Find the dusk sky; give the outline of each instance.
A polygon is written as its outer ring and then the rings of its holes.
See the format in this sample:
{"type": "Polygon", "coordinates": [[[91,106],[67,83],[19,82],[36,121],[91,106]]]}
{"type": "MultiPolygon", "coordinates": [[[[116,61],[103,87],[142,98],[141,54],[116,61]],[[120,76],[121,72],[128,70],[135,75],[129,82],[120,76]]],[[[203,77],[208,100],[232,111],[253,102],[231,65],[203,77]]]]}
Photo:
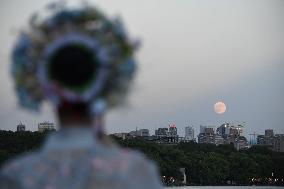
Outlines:
{"type": "MultiPolygon", "coordinates": [[[[125,0],[92,0],[93,4],[97,6],[109,16],[119,15],[123,20],[131,37],[138,39],[143,43],[136,56],[139,65],[139,69],[134,82],[134,86],[129,96],[128,102],[125,106],[109,111],[106,117],[106,128],[108,133],[121,132],[128,132],[137,128],[148,128],[151,133],[159,127],[166,127],[171,123],[176,123],[180,135],[184,136],[184,126],[193,125],[195,129],[195,135],[199,133],[199,125],[218,126],[225,122],[241,123],[245,121],[245,132],[247,137],[249,133],[263,134],[266,128],[272,128],[277,133],[284,133],[284,0],[242,0],[238,1],[216,0],[145,0],[141,1],[125,0]],[[227,111],[223,114],[215,114],[214,109],[214,104],[219,101],[223,101],[227,107],[227,111]]],[[[43,8],[50,0],[28,0],[24,1],[8,0],[0,0],[0,21],[1,25],[0,36],[0,111],[1,129],[10,130],[15,130],[18,123],[23,122],[29,130],[37,130],[37,123],[44,121],[57,122],[50,105],[46,102],[40,113],[33,113],[18,106],[10,73],[10,52],[21,28],[25,27],[31,14],[43,8]]]]}

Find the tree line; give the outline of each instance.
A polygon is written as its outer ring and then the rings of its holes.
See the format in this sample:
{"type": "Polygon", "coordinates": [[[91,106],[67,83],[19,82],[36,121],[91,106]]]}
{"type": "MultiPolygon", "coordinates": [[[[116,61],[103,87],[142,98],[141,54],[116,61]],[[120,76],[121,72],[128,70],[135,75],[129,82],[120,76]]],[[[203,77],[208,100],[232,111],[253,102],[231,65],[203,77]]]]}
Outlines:
{"type": "MultiPolygon", "coordinates": [[[[263,146],[254,146],[246,150],[238,151],[231,145],[221,145],[217,146],[210,144],[200,144],[192,142],[184,143],[183,142],[173,145],[158,144],[150,141],[146,141],[141,138],[129,139],[124,140],[111,136],[115,141],[124,147],[141,151],[149,158],[156,162],[160,171],[162,181],[168,185],[178,185],[182,183],[183,175],[179,169],[184,167],[187,180],[187,185],[276,185],[284,185],[284,153],[278,152],[274,152],[263,146]]],[[[0,131],[0,167],[8,160],[23,153],[38,149],[42,144],[48,133],[32,132],[22,132],[0,131]]]]}
{"type": "Polygon", "coordinates": [[[236,150],[233,145],[221,145],[217,146],[213,144],[200,144],[193,142],[182,142],[175,145],[158,144],[140,139],[130,139],[124,140],[118,138],[114,139],[122,146],[142,151],[147,156],[156,162],[160,170],[160,173],[164,182],[169,185],[174,184],[179,184],[184,179],[179,169],[184,167],[188,185],[284,185],[284,152],[272,152],[269,148],[262,146],[254,146],[248,149],[239,151],[236,150]],[[172,183],[171,177],[175,178],[175,183],[172,183]]]}

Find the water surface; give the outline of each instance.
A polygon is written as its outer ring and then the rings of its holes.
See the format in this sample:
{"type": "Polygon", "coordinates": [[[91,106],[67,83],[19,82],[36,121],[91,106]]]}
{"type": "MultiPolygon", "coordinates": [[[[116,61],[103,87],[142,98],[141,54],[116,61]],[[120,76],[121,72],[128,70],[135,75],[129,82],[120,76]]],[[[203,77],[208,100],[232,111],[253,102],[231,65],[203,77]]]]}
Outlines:
{"type": "Polygon", "coordinates": [[[284,189],[284,187],[272,186],[186,186],[184,187],[165,187],[165,189],[212,189],[210,188],[217,189],[282,189],[282,188],[284,189]]]}

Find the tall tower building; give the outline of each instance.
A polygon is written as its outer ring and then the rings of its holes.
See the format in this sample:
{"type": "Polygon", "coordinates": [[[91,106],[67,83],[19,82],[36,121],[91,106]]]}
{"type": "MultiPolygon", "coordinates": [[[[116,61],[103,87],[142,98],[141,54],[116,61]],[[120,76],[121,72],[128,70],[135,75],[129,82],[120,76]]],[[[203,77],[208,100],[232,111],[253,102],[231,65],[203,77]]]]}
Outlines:
{"type": "Polygon", "coordinates": [[[25,131],[25,125],[21,123],[18,125],[17,126],[17,130],[18,132],[23,131],[25,131]]]}
{"type": "Polygon", "coordinates": [[[202,126],[201,124],[200,128],[200,132],[198,136],[198,143],[204,143],[211,144],[215,144],[215,137],[214,139],[215,135],[214,128],[211,126],[202,126]]]}
{"type": "Polygon", "coordinates": [[[266,129],[265,132],[265,136],[269,137],[273,137],[274,135],[273,129],[266,129]]]}
{"type": "Polygon", "coordinates": [[[191,140],[189,141],[194,140],[194,128],[192,126],[188,126],[186,127],[185,128],[185,140],[191,140]]]}
{"type": "Polygon", "coordinates": [[[169,128],[168,136],[174,137],[177,136],[177,128],[175,124],[171,124],[170,123],[169,128]]]}

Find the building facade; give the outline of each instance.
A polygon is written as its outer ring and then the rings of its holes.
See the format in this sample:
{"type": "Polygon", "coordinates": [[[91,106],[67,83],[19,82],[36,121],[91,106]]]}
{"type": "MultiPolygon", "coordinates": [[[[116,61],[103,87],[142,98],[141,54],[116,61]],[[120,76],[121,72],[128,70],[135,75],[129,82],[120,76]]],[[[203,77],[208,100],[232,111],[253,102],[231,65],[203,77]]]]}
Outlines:
{"type": "Polygon", "coordinates": [[[121,138],[123,140],[127,139],[129,135],[129,133],[114,133],[113,135],[116,137],[121,138]]]}
{"type": "Polygon", "coordinates": [[[284,134],[276,134],[275,136],[274,147],[273,145],[273,150],[279,152],[284,152],[284,134]]]}
{"type": "Polygon", "coordinates": [[[170,124],[168,128],[157,128],[159,129],[155,130],[155,134],[156,135],[152,136],[153,140],[154,140],[158,143],[171,144],[175,144],[181,141],[179,137],[177,132],[177,128],[175,124],[170,124]]]}
{"type": "Polygon", "coordinates": [[[214,144],[218,146],[219,145],[220,145],[224,144],[224,140],[222,136],[217,134],[215,134],[214,137],[214,144]]]}
{"type": "Polygon", "coordinates": [[[214,128],[210,126],[200,126],[200,132],[198,136],[198,143],[204,143],[211,144],[215,144],[215,137],[214,128]]]}
{"type": "Polygon", "coordinates": [[[200,133],[198,136],[198,143],[215,144],[215,141],[214,134],[200,133]]]}
{"type": "Polygon", "coordinates": [[[38,126],[38,130],[39,132],[50,131],[54,131],[55,130],[55,126],[54,123],[50,122],[41,122],[43,123],[39,123],[38,126]]]}
{"type": "Polygon", "coordinates": [[[258,135],[257,138],[257,144],[259,145],[266,146],[272,150],[275,151],[280,152],[284,152],[284,134],[274,134],[274,131],[272,129],[269,129],[265,130],[265,135],[258,135]]]}
{"type": "Polygon", "coordinates": [[[188,126],[186,127],[185,128],[185,140],[188,141],[194,141],[195,140],[194,137],[194,128],[192,126],[188,126]]]}
{"type": "Polygon", "coordinates": [[[174,137],[178,136],[177,132],[177,128],[175,124],[171,124],[169,125],[169,129],[168,136],[170,137],[174,137]]]}
{"type": "Polygon", "coordinates": [[[138,130],[129,132],[129,135],[135,137],[149,137],[150,135],[150,133],[148,129],[140,129],[138,130]]]}
{"type": "Polygon", "coordinates": [[[240,124],[225,123],[216,129],[216,134],[222,137],[223,139],[223,144],[230,144],[234,145],[236,149],[243,149],[248,147],[248,143],[246,138],[243,136],[244,132],[244,126],[240,124]]]}
{"type": "Polygon", "coordinates": [[[150,135],[150,133],[148,129],[140,129],[139,131],[138,129],[137,135],[143,137],[149,137],[150,135]]]}
{"type": "Polygon", "coordinates": [[[155,130],[155,136],[162,137],[166,137],[168,132],[168,128],[157,128],[159,129],[155,130]]]}
{"type": "Polygon", "coordinates": [[[20,123],[21,124],[17,125],[17,131],[20,132],[25,131],[25,129],[26,129],[24,124],[20,123]]]}
{"type": "Polygon", "coordinates": [[[248,142],[246,138],[244,136],[240,136],[235,140],[234,145],[234,146],[237,150],[249,148],[248,142]]]}

